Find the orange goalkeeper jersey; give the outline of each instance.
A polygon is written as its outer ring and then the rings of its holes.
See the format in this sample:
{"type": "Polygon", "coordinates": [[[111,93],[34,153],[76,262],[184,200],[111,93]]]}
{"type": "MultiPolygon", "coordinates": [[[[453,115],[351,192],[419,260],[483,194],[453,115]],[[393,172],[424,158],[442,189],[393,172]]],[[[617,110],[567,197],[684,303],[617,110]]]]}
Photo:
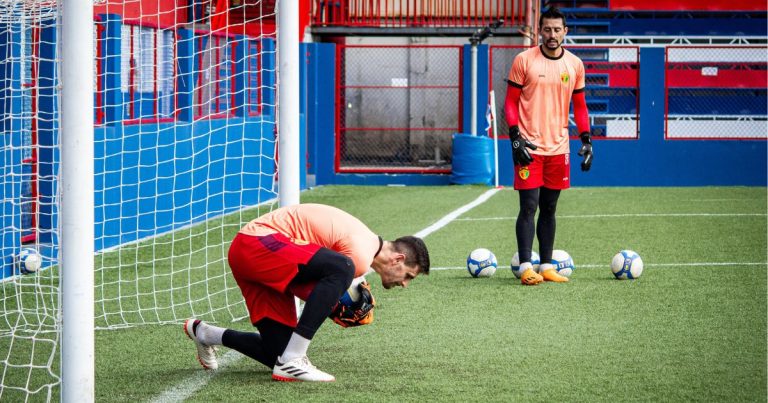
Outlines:
{"type": "Polygon", "coordinates": [[[331,249],[348,257],[353,261],[355,268],[354,278],[363,275],[368,271],[375,256],[381,247],[380,238],[357,218],[335,207],[319,204],[299,204],[278,209],[264,215],[249,222],[238,232],[253,236],[262,236],[276,233],[280,233],[292,239],[296,242],[307,242],[331,249]]]}
{"type": "Polygon", "coordinates": [[[569,153],[568,119],[572,93],[585,89],[585,71],[583,63],[577,56],[565,49],[559,58],[550,58],[543,53],[540,47],[528,49],[517,55],[510,70],[508,78],[511,85],[522,89],[519,104],[519,129],[522,134],[539,148],[531,153],[543,155],[553,155],[569,153]]]}

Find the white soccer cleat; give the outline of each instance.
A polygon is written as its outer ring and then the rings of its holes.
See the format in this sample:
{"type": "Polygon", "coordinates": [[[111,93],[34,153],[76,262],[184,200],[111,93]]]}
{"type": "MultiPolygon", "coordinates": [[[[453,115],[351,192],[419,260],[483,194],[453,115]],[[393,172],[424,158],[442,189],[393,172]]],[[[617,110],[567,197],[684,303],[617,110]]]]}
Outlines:
{"type": "Polygon", "coordinates": [[[201,321],[193,318],[185,321],[183,328],[186,335],[195,342],[197,350],[197,357],[199,362],[205,369],[214,370],[218,369],[218,364],[216,356],[216,347],[202,343],[195,335],[194,328],[195,323],[200,323],[198,327],[206,325],[201,321]]]}
{"type": "Polygon", "coordinates": [[[284,363],[281,362],[281,357],[278,357],[277,361],[273,369],[273,373],[272,378],[277,381],[287,382],[302,381],[325,382],[331,382],[335,381],[335,377],[318,369],[312,365],[306,355],[284,363]]]}

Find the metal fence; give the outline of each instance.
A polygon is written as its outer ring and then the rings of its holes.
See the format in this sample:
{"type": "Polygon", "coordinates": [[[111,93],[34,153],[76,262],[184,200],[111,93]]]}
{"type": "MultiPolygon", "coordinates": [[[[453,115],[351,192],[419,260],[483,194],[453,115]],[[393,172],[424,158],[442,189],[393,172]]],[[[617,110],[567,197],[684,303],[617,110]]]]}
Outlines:
{"type": "Polygon", "coordinates": [[[460,131],[462,111],[461,107],[462,59],[461,46],[420,45],[414,46],[401,46],[343,45],[337,47],[337,82],[336,121],[337,129],[336,172],[390,172],[443,173],[450,172],[450,162],[452,134],[460,131]]]}
{"type": "Polygon", "coordinates": [[[743,139],[768,138],[766,131],[768,124],[768,63],[765,46],[668,46],[666,50],[665,70],[666,94],[666,119],[665,138],[670,139],[743,139]]]}

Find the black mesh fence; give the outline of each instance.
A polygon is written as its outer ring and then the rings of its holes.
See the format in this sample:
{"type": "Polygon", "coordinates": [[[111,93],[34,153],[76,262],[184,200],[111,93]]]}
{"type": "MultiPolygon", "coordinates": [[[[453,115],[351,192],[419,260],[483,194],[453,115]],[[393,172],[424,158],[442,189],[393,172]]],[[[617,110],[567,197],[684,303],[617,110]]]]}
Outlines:
{"type": "Polygon", "coordinates": [[[360,45],[362,46],[340,46],[337,111],[338,161],[337,172],[395,172],[444,173],[450,171],[452,135],[461,129],[461,46],[424,46],[360,45]]]}

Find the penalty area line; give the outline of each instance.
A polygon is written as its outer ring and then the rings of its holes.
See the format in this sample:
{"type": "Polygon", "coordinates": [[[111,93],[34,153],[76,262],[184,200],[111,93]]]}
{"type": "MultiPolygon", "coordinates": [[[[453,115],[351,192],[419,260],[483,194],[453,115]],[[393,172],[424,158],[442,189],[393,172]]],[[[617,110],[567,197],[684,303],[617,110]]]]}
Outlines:
{"type": "Polygon", "coordinates": [[[413,235],[420,238],[423,238],[436,231],[444,227],[454,220],[458,219],[461,215],[483,203],[489,199],[501,189],[496,188],[488,190],[473,201],[449,213],[433,224],[417,233],[413,235]]]}
{"type": "MultiPolygon", "coordinates": [[[[199,390],[206,386],[208,382],[216,376],[217,372],[230,365],[235,363],[245,357],[235,350],[231,350],[218,358],[219,362],[219,369],[216,371],[198,371],[175,386],[167,390],[149,401],[153,403],[162,403],[181,402],[188,399],[199,390]]],[[[501,189],[494,188],[487,191],[471,202],[449,213],[433,224],[426,228],[413,235],[418,237],[423,238],[447,225],[463,214],[491,198],[491,197],[501,189]]]]}

